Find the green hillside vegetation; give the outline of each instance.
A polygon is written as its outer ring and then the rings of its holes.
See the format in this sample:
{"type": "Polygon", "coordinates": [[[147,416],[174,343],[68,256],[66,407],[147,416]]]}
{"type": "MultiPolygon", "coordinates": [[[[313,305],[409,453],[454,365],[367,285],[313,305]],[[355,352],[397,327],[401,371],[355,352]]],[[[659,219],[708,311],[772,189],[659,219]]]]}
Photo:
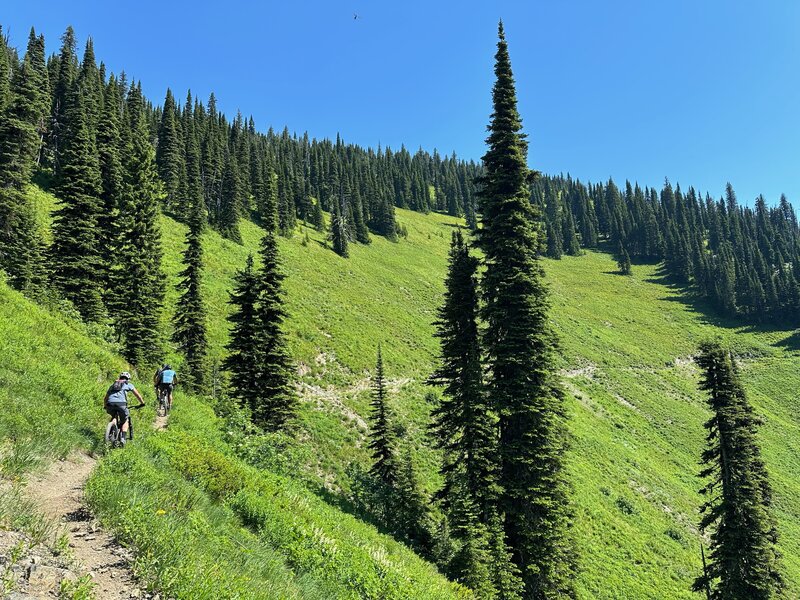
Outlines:
{"type": "MultiPolygon", "coordinates": [[[[249,450],[219,436],[220,422],[205,408],[178,392],[177,409],[168,434],[153,435],[105,461],[90,485],[92,502],[106,518],[131,498],[123,521],[111,521],[154,562],[180,539],[203,539],[195,555],[169,558],[154,577],[162,584],[186,582],[202,555],[216,556],[228,533],[235,530],[242,548],[261,548],[274,573],[295,572],[280,593],[314,597],[337,585],[340,575],[301,565],[290,540],[283,540],[279,503],[259,503],[257,499],[267,488],[279,498],[303,497],[309,521],[336,542],[375,531],[337,512],[305,490],[323,485],[336,493],[349,490],[348,463],[368,464],[365,441],[369,375],[377,343],[382,341],[396,414],[417,454],[428,492],[437,484],[435,453],[422,449],[430,406],[422,382],[432,368],[436,349],[431,322],[440,298],[452,218],[397,210],[397,218],[409,231],[408,239],[395,244],[376,237],[368,247],[352,243],[347,261],[325,248],[324,236],[309,229],[310,244],[300,234],[280,242],[286,278],[289,344],[298,369],[303,400],[297,446],[278,438],[261,440],[272,452],[259,473],[236,458],[249,450]],[[197,511],[191,520],[170,517],[171,527],[159,526],[157,511],[188,505],[197,511]],[[137,493],[120,498],[112,492],[127,470],[135,475],[137,493]],[[294,460],[306,462],[298,481],[284,478],[294,460]],[[194,455],[198,464],[174,459],[194,455]],[[176,481],[162,490],[159,479],[176,481]]],[[[764,420],[759,436],[776,495],[775,503],[789,599],[800,593],[800,486],[793,475],[800,470],[795,390],[799,383],[796,339],[787,331],[753,329],[718,320],[665,280],[658,265],[633,265],[631,277],[619,276],[613,256],[589,251],[585,256],[545,262],[552,293],[552,321],[562,341],[561,375],[569,394],[573,443],[568,460],[577,511],[575,527],[580,553],[579,593],[584,598],[643,598],[695,598],[690,586],[700,569],[698,522],[698,463],[707,415],[692,357],[700,340],[719,336],[737,351],[750,400],[764,420]]],[[[38,434],[29,415],[47,385],[60,400],[41,407],[69,415],[68,435],[54,454],[64,454],[70,445],[92,447],[103,421],[98,404],[106,377],[121,366],[106,344],[90,341],[81,325],[70,325],[3,287],[2,318],[2,425],[14,416],[14,434],[0,426],[2,437],[20,442],[38,434]]],[[[231,277],[257,243],[260,229],[243,221],[243,247],[206,232],[206,283],[213,356],[221,356],[228,324],[223,320],[231,277]]],[[[185,227],[163,217],[165,272],[175,279],[185,227]]],[[[419,560],[414,572],[430,574],[419,560]]],[[[54,200],[36,191],[40,204],[54,200]]],[[[169,281],[167,303],[176,301],[169,281]]]]}

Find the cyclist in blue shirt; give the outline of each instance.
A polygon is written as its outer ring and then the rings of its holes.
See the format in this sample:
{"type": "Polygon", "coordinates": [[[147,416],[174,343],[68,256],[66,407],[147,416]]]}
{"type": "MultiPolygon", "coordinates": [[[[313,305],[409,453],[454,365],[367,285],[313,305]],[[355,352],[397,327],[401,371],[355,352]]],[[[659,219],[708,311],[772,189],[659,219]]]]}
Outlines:
{"type": "Polygon", "coordinates": [[[154,383],[156,384],[157,392],[166,393],[168,405],[171,408],[173,400],[172,394],[174,387],[177,382],[177,374],[171,367],[169,364],[164,364],[162,368],[156,374],[154,383]]]}

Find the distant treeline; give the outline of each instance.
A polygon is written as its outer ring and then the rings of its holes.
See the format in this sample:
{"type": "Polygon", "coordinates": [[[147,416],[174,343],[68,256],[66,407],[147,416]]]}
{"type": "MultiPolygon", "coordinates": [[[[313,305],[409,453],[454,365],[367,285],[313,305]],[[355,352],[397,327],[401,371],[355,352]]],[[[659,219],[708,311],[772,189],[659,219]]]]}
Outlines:
{"type": "Polygon", "coordinates": [[[800,264],[800,248],[797,216],[784,195],[776,207],[768,207],[763,196],[757,197],[754,208],[739,205],[733,189],[728,183],[725,197],[715,201],[709,194],[703,197],[691,187],[685,192],[666,181],[660,192],[653,188],[642,188],[627,181],[623,191],[610,179],[606,184],[584,184],[567,176],[550,177],[542,176],[532,185],[532,199],[544,216],[546,235],[542,250],[549,257],[558,259],[563,254],[578,255],[581,248],[595,248],[605,241],[615,253],[621,248],[634,260],[663,261],[668,274],[679,284],[691,284],[725,316],[743,317],[749,321],[797,325],[800,305],[800,289],[796,265],[800,264]]]}

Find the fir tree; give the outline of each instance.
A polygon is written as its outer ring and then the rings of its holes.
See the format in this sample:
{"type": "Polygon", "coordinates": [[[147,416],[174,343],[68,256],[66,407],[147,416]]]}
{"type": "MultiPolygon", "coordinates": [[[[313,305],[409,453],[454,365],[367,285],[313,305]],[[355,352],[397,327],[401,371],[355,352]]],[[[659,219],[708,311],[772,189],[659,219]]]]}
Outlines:
{"type": "Polygon", "coordinates": [[[231,373],[230,384],[230,394],[239,401],[241,406],[247,407],[252,411],[252,400],[257,397],[263,350],[257,334],[256,313],[259,294],[258,276],[253,265],[253,257],[250,253],[243,270],[238,272],[234,278],[234,288],[230,295],[229,303],[234,307],[227,320],[233,324],[227,347],[228,354],[223,363],[223,367],[231,373]]]}
{"type": "Polygon", "coordinates": [[[260,251],[262,265],[258,280],[258,301],[256,305],[256,341],[260,348],[259,379],[257,393],[254,397],[253,418],[262,427],[274,431],[287,428],[296,414],[298,403],[291,384],[291,367],[282,327],[286,314],[283,307],[282,283],[284,276],[280,271],[278,259],[278,251],[273,214],[267,229],[262,239],[260,251]]]}
{"type": "Polygon", "coordinates": [[[479,260],[471,256],[459,229],[452,234],[448,272],[445,282],[444,305],[439,309],[436,335],[441,341],[441,365],[431,378],[431,382],[444,386],[445,395],[438,407],[434,409],[431,429],[434,434],[436,446],[443,451],[444,460],[441,471],[445,484],[441,494],[446,507],[458,489],[477,507],[480,521],[487,522],[499,493],[497,477],[496,416],[490,409],[483,385],[481,354],[477,321],[478,313],[478,295],[476,275],[479,260]]]}
{"type": "MultiPolygon", "coordinates": [[[[179,196],[179,192],[185,171],[183,147],[184,143],[180,129],[179,111],[171,90],[168,89],[164,103],[161,120],[158,131],[158,140],[156,152],[156,161],[159,175],[164,185],[166,210],[172,214],[181,217],[185,217],[191,207],[192,211],[196,208],[184,204],[179,196]]],[[[194,218],[190,214],[188,218],[194,218]]]]}
{"type": "Polygon", "coordinates": [[[202,233],[205,220],[205,208],[202,197],[202,191],[197,176],[191,190],[192,197],[189,224],[183,258],[184,269],[180,274],[181,280],[176,287],[180,295],[176,309],[175,328],[172,338],[186,358],[184,379],[189,389],[195,392],[203,391],[206,383],[207,349],[206,312],[201,289],[203,261],[202,233]]]}
{"type": "Polygon", "coordinates": [[[126,267],[121,264],[115,250],[121,242],[120,213],[120,203],[123,192],[123,168],[120,156],[121,141],[120,126],[120,95],[116,78],[111,76],[105,90],[101,117],[98,124],[97,143],[102,189],[100,194],[101,208],[98,220],[100,254],[102,261],[103,271],[101,275],[105,289],[104,301],[110,316],[115,320],[119,315],[119,311],[125,303],[125,298],[114,291],[112,282],[119,278],[113,272],[122,270],[126,267]]]}
{"type": "Polygon", "coordinates": [[[371,403],[371,426],[369,447],[372,451],[373,463],[370,472],[384,484],[391,487],[397,482],[397,468],[395,452],[395,441],[390,422],[386,385],[385,381],[381,348],[380,343],[377,352],[376,370],[372,385],[373,389],[373,397],[371,403]]]}
{"type": "Polygon", "coordinates": [[[118,331],[123,339],[123,353],[134,365],[142,365],[156,359],[160,353],[160,317],[165,289],[165,279],[161,270],[162,251],[161,246],[161,233],[158,221],[158,206],[163,194],[155,163],[155,154],[149,138],[149,130],[140,85],[130,89],[127,102],[127,131],[123,154],[123,191],[120,203],[120,245],[118,249],[119,263],[123,267],[115,275],[113,285],[118,294],[125,294],[127,301],[117,317],[118,331]]]}
{"type": "Polygon", "coordinates": [[[502,495],[500,506],[505,515],[505,534],[524,583],[526,599],[574,597],[574,553],[568,529],[570,515],[568,489],[563,473],[562,458],[566,443],[565,413],[563,395],[554,378],[553,353],[556,341],[548,323],[548,302],[543,270],[538,254],[541,234],[539,218],[530,204],[527,186],[529,171],[526,165],[527,146],[521,128],[506,41],[501,22],[495,67],[496,81],[493,91],[494,107],[487,140],[489,149],[483,158],[485,168],[480,195],[483,227],[477,230],[479,243],[485,254],[486,270],[481,283],[485,301],[483,316],[486,323],[484,342],[487,363],[489,400],[499,415],[500,454],[502,495]]]}
{"type": "Polygon", "coordinates": [[[621,241],[618,243],[617,256],[617,263],[619,270],[620,274],[625,275],[631,275],[631,264],[630,257],[627,251],[623,245],[621,241]]]}
{"type": "Polygon", "coordinates": [[[235,155],[228,153],[225,159],[225,166],[222,181],[220,206],[216,221],[218,229],[223,236],[238,244],[242,243],[239,227],[239,207],[241,203],[241,185],[238,174],[235,155]]]}
{"type": "Polygon", "coordinates": [[[49,144],[56,175],[60,175],[62,135],[66,132],[68,101],[77,73],[76,42],[73,28],[69,25],[61,38],[62,44],[57,63],[58,69],[54,86],[51,113],[50,133],[49,144]]]}
{"type": "Polygon", "coordinates": [[[349,256],[348,245],[348,223],[345,212],[346,208],[343,196],[333,200],[333,209],[331,221],[331,231],[330,238],[332,242],[333,250],[340,256],[346,258],[349,256]]]}
{"type": "Polygon", "coordinates": [[[53,283],[65,298],[72,302],[82,317],[88,321],[100,321],[105,313],[101,295],[101,288],[103,271],[100,250],[98,223],[102,206],[100,198],[102,187],[99,162],[94,137],[91,133],[83,100],[83,90],[75,84],[68,97],[64,120],[65,128],[61,136],[61,154],[59,175],[56,190],[61,202],[58,210],[54,213],[53,242],[50,252],[50,260],[53,283]]]}
{"type": "MultiPolygon", "coordinates": [[[[9,283],[17,289],[32,291],[41,286],[44,275],[41,268],[44,243],[38,231],[34,210],[24,190],[30,179],[38,147],[35,124],[37,116],[36,101],[39,96],[35,86],[32,61],[28,52],[19,68],[14,74],[0,117],[0,268],[9,276],[9,283]]],[[[5,43],[0,43],[0,54],[6,54],[5,43]]],[[[4,65],[0,60],[0,75],[4,65]]]]}
{"type": "Polygon", "coordinates": [[[703,452],[702,461],[706,467],[700,475],[709,481],[701,491],[708,499],[702,506],[701,532],[711,528],[711,550],[705,572],[695,582],[694,591],[710,591],[711,600],[764,600],[774,597],[781,586],[777,540],[773,519],[769,513],[772,494],[756,438],[758,420],[753,413],[741,384],[733,356],[716,342],[702,344],[696,361],[703,372],[700,388],[709,394],[708,405],[713,413],[705,426],[707,430],[707,449],[703,452]]]}

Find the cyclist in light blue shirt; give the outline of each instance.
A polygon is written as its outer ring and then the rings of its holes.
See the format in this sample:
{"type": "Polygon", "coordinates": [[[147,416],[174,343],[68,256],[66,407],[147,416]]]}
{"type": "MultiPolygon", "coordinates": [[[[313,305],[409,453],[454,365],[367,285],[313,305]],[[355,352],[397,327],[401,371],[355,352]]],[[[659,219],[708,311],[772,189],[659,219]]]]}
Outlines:
{"type": "Polygon", "coordinates": [[[168,405],[171,408],[173,400],[172,395],[174,387],[177,382],[177,374],[171,367],[169,364],[164,364],[162,368],[156,374],[155,382],[157,391],[166,394],[168,405]]]}

